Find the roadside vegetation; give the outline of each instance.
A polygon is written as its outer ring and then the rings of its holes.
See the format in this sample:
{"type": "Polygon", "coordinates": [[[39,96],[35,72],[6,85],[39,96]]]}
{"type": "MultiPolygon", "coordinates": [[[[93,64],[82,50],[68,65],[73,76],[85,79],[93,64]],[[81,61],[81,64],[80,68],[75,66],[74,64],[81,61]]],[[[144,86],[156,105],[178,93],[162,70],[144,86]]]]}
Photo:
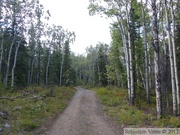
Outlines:
{"type": "Polygon", "coordinates": [[[156,107],[155,98],[150,99],[152,102],[148,105],[147,106],[145,98],[141,97],[136,100],[136,105],[134,106],[129,106],[127,101],[128,97],[127,90],[113,87],[105,87],[107,88],[101,87],[97,87],[92,89],[97,93],[97,95],[103,105],[103,109],[107,115],[108,115],[118,120],[119,123],[124,127],[159,127],[176,128],[180,127],[180,118],[178,117],[174,117],[171,115],[165,114],[164,115],[162,119],[160,121],[156,116],[156,107]],[[137,100],[142,100],[140,101],[137,100]]]}
{"type": "Polygon", "coordinates": [[[6,93],[1,91],[0,96],[0,130],[1,128],[0,134],[7,135],[11,134],[14,135],[25,135],[23,134],[29,135],[44,132],[43,130],[47,129],[43,126],[50,126],[53,120],[57,117],[59,113],[63,111],[68,104],[69,101],[76,91],[74,88],[66,87],[55,87],[51,88],[47,87],[31,87],[21,91],[13,92],[14,93],[6,92],[6,93]]]}
{"type": "Polygon", "coordinates": [[[179,89],[180,80],[180,1],[164,0],[160,1],[152,0],[148,2],[143,0],[139,1],[135,0],[129,1],[89,0],[89,5],[88,7],[90,15],[101,15],[113,20],[110,26],[111,43],[107,43],[99,42],[86,48],[86,53],[81,55],[71,52],[70,45],[74,43],[76,36],[75,32],[66,29],[61,26],[48,23],[51,16],[50,11],[45,9],[43,5],[37,0],[0,0],[0,134],[26,134],[39,128],[46,120],[53,118],[64,109],[74,92],[73,88],[58,87],[50,88],[40,87],[40,85],[50,86],[54,85],[63,86],[70,86],[83,85],[107,87],[105,88],[96,88],[97,94],[105,106],[104,110],[110,115],[117,118],[123,125],[142,127],[154,126],[161,127],[180,127],[180,87],[179,89]],[[126,90],[114,88],[110,85],[126,89],[126,90]],[[34,87],[24,88],[35,85],[39,87],[34,87]],[[20,88],[24,90],[15,90],[20,88]]]}

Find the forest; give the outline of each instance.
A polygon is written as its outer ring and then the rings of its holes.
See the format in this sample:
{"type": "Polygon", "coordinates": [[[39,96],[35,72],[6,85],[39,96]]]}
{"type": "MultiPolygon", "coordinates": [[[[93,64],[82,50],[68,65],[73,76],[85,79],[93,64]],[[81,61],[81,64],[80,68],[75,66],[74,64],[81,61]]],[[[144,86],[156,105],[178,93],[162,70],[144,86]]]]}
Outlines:
{"type": "Polygon", "coordinates": [[[112,40],[111,44],[100,42],[95,45],[87,46],[85,55],[77,55],[70,50],[70,45],[75,41],[76,37],[75,32],[65,29],[61,26],[51,25],[47,22],[51,16],[51,12],[44,9],[43,5],[37,0],[0,0],[0,88],[1,93],[19,91],[26,88],[34,86],[52,87],[57,86],[62,87],[66,87],[82,85],[90,87],[116,87],[126,89],[128,106],[137,106],[141,100],[146,101],[146,105],[150,105],[155,98],[156,117],[160,119],[167,113],[176,117],[180,115],[179,79],[180,73],[180,1],[178,0],[98,0],[89,0],[89,13],[92,17],[95,15],[100,15],[114,20],[110,27],[111,36],[112,40]]]}
{"type": "MultiPolygon", "coordinates": [[[[94,68],[95,75],[93,80],[100,85],[115,85],[119,87],[124,87],[128,89],[128,97],[129,105],[133,106],[139,94],[145,91],[143,97],[146,97],[147,104],[150,104],[151,100],[151,95],[155,90],[156,106],[157,116],[160,120],[164,111],[169,110],[172,105],[172,111],[174,116],[179,115],[180,100],[179,99],[179,88],[178,71],[180,70],[179,51],[179,1],[167,0],[160,1],[152,0],[141,1],[133,0],[122,1],[118,0],[100,2],[102,1],[95,0],[90,1],[89,10],[91,15],[102,14],[112,18],[114,21],[111,28],[112,44],[108,47],[100,43],[95,50],[99,51],[96,59],[93,58],[94,68]]],[[[86,50],[88,51],[87,55],[88,61],[92,58],[93,50],[91,47],[86,50]]]]}

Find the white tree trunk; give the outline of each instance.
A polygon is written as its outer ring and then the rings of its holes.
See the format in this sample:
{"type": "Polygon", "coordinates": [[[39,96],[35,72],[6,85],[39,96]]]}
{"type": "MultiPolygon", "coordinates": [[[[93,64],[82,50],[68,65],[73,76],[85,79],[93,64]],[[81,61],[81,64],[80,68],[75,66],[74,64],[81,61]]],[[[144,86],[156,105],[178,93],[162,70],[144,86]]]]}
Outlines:
{"type": "Polygon", "coordinates": [[[8,81],[9,69],[10,63],[12,51],[12,49],[15,43],[16,37],[16,31],[13,36],[13,38],[9,51],[8,56],[7,65],[5,77],[5,83],[4,81],[5,87],[6,89],[8,85],[8,81]]]}
{"type": "Polygon", "coordinates": [[[171,36],[172,40],[172,50],[173,48],[172,52],[173,50],[174,65],[175,82],[176,84],[176,94],[177,98],[176,96],[177,100],[177,115],[179,115],[180,113],[180,100],[179,93],[180,95],[179,90],[179,85],[178,74],[177,70],[178,72],[177,67],[177,62],[176,53],[175,38],[175,19],[174,15],[173,2],[174,1],[170,0],[171,17],[172,19],[171,18],[172,22],[172,38],[171,36]]]}
{"type": "Polygon", "coordinates": [[[19,41],[15,51],[14,62],[12,69],[12,75],[11,86],[11,90],[14,90],[14,72],[16,65],[17,59],[18,51],[23,39],[23,35],[21,35],[21,37],[20,41],[19,41]]]}
{"type": "Polygon", "coordinates": [[[130,28],[130,22],[129,17],[130,19],[129,15],[130,15],[129,11],[131,3],[129,1],[129,4],[126,0],[126,15],[127,29],[128,40],[129,54],[129,62],[130,76],[130,82],[131,86],[130,84],[131,94],[130,94],[131,96],[130,101],[130,105],[134,105],[134,97],[135,93],[134,88],[134,82],[133,67],[133,63],[132,59],[133,61],[132,54],[132,45],[131,41],[130,28]]]}
{"type": "MultiPolygon", "coordinates": [[[[119,30],[120,30],[123,42],[124,50],[125,57],[126,67],[127,76],[128,92],[129,104],[131,104],[132,95],[131,92],[132,94],[131,90],[132,91],[131,87],[132,89],[131,85],[132,87],[131,83],[130,64],[130,55],[128,47],[129,47],[128,44],[129,39],[128,39],[129,37],[127,33],[128,33],[127,31],[129,30],[128,27],[129,24],[127,22],[126,26],[124,25],[123,25],[122,21],[124,20],[122,16],[123,14],[124,13],[120,14],[117,17],[118,22],[119,26],[119,30]]],[[[121,4],[120,0],[116,0],[117,5],[118,3],[119,11],[121,11],[121,4]]],[[[125,6],[126,8],[126,17],[129,19],[129,17],[127,15],[127,2],[125,6]]],[[[128,20],[125,21],[129,22],[130,21],[128,20]]]]}
{"type": "Polygon", "coordinates": [[[156,0],[150,0],[152,1],[151,6],[152,6],[153,18],[153,42],[154,52],[154,56],[155,72],[155,80],[156,96],[156,103],[157,117],[159,120],[162,116],[162,98],[161,91],[160,76],[159,61],[159,44],[158,29],[157,13],[156,2],[156,0]]]}
{"type": "Polygon", "coordinates": [[[142,83],[142,84],[144,87],[145,89],[146,87],[146,80],[145,82],[144,77],[140,67],[136,68],[139,69],[139,75],[141,79],[142,83]]]}
{"type": "Polygon", "coordinates": [[[162,86],[164,90],[163,93],[164,91],[164,97],[165,101],[164,105],[164,109],[169,109],[169,95],[168,80],[168,74],[169,76],[168,69],[169,54],[168,48],[169,50],[168,44],[166,44],[165,37],[164,22],[164,20],[162,21],[163,23],[162,22],[163,35],[163,39],[162,43],[163,41],[164,56],[164,72],[163,70],[164,74],[163,77],[164,75],[163,81],[165,81],[161,84],[164,86],[162,86]]]}
{"type": "Polygon", "coordinates": [[[130,72],[129,67],[129,55],[128,50],[129,52],[128,47],[127,41],[126,37],[127,37],[125,33],[125,27],[123,25],[122,21],[118,16],[117,18],[118,22],[119,26],[120,27],[118,27],[121,33],[123,44],[125,57],[126,69],[127,75],[127,79],[128,91],[128,95],[129,101],[130,103],[131,95],[131,88],[130,77],[130,73],[129,70],[130,72]]]}
{"type": "Polygon", "coordinates": [[[167,0],[164,0],[165,7],[166,21],[166,30],[168,39],[169,53],[171,69],[171,81],[172,89],[173,105],[173,115],[176,116],[177,116],[177,106],[176,87],[175,77],[174,64],[173,52],[172,47],[171,32],[170,24],[168,14],[167,0]]]}

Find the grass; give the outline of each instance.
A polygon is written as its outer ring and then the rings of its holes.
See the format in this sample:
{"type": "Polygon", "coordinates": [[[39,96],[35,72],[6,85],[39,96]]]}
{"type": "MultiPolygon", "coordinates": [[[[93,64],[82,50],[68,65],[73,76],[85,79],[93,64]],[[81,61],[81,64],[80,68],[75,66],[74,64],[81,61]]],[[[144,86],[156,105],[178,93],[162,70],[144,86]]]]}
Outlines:
{"type": "Polygon", "coordinates": [[[64,87],[60,88],[61,87],[55,87],[53,88],[54,92],[52,98],[50,95],[50,88],[35,87],[31,87],[24,90],[20,92],[20,91],[12,93],[8,92],[4,93],[1,92],[1,98],[2,96],[9,97],[16,97],[16,96],[26,92],[32,93],[25,96],[17,98],[12,101],[5,99],[0,99],[0,112],[4,112],[8,114],[7,118],[2,118],[0,115],[0,126],[3,130],[4,131],[0,131],[5,135],[8,134],[17,135],[26,134],[33,135],[35,130],[39,128],[45,123],[49,120],[53,120],[59,113],[63,111],[66,106],[67,106],[69,101],[74,94],[76,90],[73,88],[64,87]],[[8,123],[12,127],[8,129],[4,128],[4,125],[8,123]]]}
{"type": "Polygon", "coordinates": [[[129,106],[128,103],[127,98],[128,100],[127,90],[117,88],[113,87],[101,88],[102,87],[98,88],[93,88],[94,92],[95,91],[101,102],[104,106],[104,110],[108,115],[117,119],[120,124],[130,127],[169,127],[176,128],[180,127],[180,118],[178,117],[174,117],[167,114],[160,120],[159,121],[156,117],[155,98],[153,99],[152,97],[152,103],[149,105],[148,106],[144,99],[143,98],[137,99],[140,101],[136,101],[135,100],[136,104],[135,106],[129,106]]]}

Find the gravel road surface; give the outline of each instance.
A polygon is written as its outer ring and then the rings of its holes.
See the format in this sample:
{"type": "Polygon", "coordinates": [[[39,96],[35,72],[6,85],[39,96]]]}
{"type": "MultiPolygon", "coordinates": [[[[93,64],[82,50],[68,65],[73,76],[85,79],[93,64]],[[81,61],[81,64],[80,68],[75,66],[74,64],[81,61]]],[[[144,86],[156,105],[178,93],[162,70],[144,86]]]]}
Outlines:
{"type": "Polygon", "coordinates": [[[104,117],[104,114],[101,109],[102,108],[98,101],[94,92],[89,90],[86,90],[80,87],[76,87],[77,91],[71,102],[67,108],[65,110],[58,118],[55,122],[51,129],[48,133],[50,135],[121,135],[122,133],[121,129],[117,129],[111,122],[104,117]]]}

